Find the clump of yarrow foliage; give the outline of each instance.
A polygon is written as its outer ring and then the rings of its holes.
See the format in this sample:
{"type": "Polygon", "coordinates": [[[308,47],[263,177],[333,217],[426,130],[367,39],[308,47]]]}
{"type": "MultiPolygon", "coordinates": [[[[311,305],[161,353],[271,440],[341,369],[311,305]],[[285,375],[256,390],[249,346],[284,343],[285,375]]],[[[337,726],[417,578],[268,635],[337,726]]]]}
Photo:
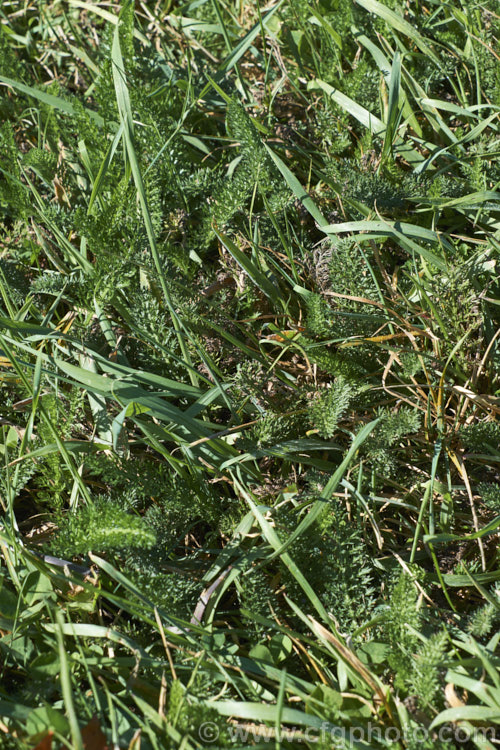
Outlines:
{"type": "Polygon", "coordinates": [[[248,745],[272,738],[279,748],[330,747],[320,729],[378,733],[372,747],[387,748],[386,736],[428,738],[419,747],[451,748],[456,727],[470,733],[469,745],[484,750],[498,725],[498,526],[500,517],[498,299],[499,208],[497,142],[500,78],[496,51],[500,25],[495,3],[399,3],[394,0],[292,0],[273,6],[210,3],[67,7],[47,1],[35,20],[35,7],[4,3],[0,28],[0,385],[0,504],[0,646],[5,657],[0,695],[0,730],[8,748],[111,747],[172,748],[233,747],[236,729],[248,745]],[[487,741],[472,733],[480,727],[491,732],[487,741]],[[284,730],[301,726],[299,739],[284,730]]]}

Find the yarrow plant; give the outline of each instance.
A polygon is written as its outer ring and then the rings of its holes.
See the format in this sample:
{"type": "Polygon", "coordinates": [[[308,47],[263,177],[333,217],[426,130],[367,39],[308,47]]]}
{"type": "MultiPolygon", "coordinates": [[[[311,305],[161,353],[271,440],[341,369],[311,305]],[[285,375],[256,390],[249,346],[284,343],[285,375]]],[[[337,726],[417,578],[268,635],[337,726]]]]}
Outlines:
{"type": "Polygon", "coordinates": [[[415,748],[494,747],[499,721],[498,621],[499,437],[499,129],[498,10],[493,0],[401,3],[394,0],[293,0],[266,5],[205,0],[195,2],[26,4],[5,1],[0,7],[0,505],[0,649],[0,747],[28,750],[139,750],[247,746],[283,748],[415,748]]]}

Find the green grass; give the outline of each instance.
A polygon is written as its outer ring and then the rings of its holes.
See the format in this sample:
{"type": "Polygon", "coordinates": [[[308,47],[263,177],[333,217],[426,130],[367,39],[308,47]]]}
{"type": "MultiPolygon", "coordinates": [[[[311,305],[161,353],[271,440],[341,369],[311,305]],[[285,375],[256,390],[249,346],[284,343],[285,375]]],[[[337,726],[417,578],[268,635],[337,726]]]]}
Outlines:
{"type": "Polygon", "coordinates": [[[146,750],[216,748],[493,748],[500,737],[500,567],[497,549],[500,524],[500,355],[499,351],[500,149],[500,15],[495,1],[291,0],[266,6],[225,0],[120,4],[54,0],[41,3],[1,3],[0,66],[0,503],[0,747],[146,750]]]}

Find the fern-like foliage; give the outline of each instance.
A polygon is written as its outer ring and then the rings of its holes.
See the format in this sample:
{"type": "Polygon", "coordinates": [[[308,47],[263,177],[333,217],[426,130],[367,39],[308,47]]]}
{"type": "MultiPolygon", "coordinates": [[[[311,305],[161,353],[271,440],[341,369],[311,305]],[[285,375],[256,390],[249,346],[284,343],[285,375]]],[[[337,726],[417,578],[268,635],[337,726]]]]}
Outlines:
{"type": "Polygon", "coordinates": [[[480,483],[478,486],[478,491],[485,505],[491,510],[496,513],[500,513],[500,484],[480,483]]]}
{"type": "Polygon", "coordinates": [[[32,169],[43,179],[49,184],[54,178],[56,174],[57,164],[57,158],[56,154],[46,149],[33,148],[28,151],[23,160],[23,164],[32,169]]]}
{"type": "Polygon", "coordinates": [[[363,451],[366,455],[368,464],[375,473],[385,477],[396,475],[398,468],[398,455],[397,448],[414,433],[418,432],[421,422],[421,415],[417,410],[406,407],[396,410],[390,410],[386,408],[380,408],[377,412],[377,416],[380,420],[379,424],[363,446],[363,451]]]}
{"type": "Polygon", "coordinates": [[[410,687],[411,693],[417,695],[421,706],[425,709],[436,706],[436,699],[443,693],[443,658],[448,640],[448,635],[446,631],[442,631],[431,635],[419,649],[415,657],[413,669],[410,679],[410,687]]]}
{"type": "Polygon", "coordinates": [[[500,423],[496,422],[478,422],[464,427],[460,430],[460,436],[465,448],[469,451],[473,451],[483,453],[485,449],[496,450],[497,446],[500,441],[500,423]]]}
{"type": "MultiPolygon", "coordinates": [[[[168,569],[168,557],[165,553],[165,547],[158,539],[147,548],[141,546],[136,549],[129,549],[125,560],[124,567],[127,575],[136,587],[137,591],[147,598],[155,605],[184,620],[189,621],[193,615],[198,600],[201,594],[203,587],[198,578],[189,570],[172,571],[168,569]]],[[[148,523],[147,528],[150,533],[152,528],[148,523]]]]}
{"type": "Polygon", "coordinates": [[[239,142],[242,159],[235,172],[237,185],[246,184],[249,197],[257,185],[260,194],[266,198],[272,211],[279,211],[289,203],[291,198],[289,190],[284,188],[282,179],[273,163],[264,146],[255,126],[239,102],[232,100],[227,109],[227,127],[229,134],[239,142]]]}
{"type": "MultiPolygon", "coordinates": [[[[40,447],[44,445],[52,445],[54,441],[53,429],[57,430],[60,437],[64,439],[69,437],[76,424],[82,416],[84,394],[75,388],[59,398],[52,394],[45,397],[44,402],[47,417],[50,422],[51,426],[45,421],[40,424],[38,430],[38,440],[40,447]]],[[[51,451],[38,466],[38,472],[36,481],[38,501],[47,504],[51,507],[61,509],[67,498],[67,491],[71,478],[67,465],[58,451],[51,451]]]]}
{"type": "Polygon", "coordinates": [[[270,411],[265,413],[251,429],[238,441],[238,445],[243,449],[252,450],[256,448],[263,449],[284,441],[297,437],[300,433],[301,422],[300,415],[292,415],[281,414],[270,411]]]}
{"type": "Polygon", "coordinates": [[[11,222],[14,218],[18,219],[27,216],[29,203],[26,188],[22,181],[22,177],[18,154],[18,148],[15,141],[12,126],[7,120],[0,127],[0,166],[2,170],[0,181],[0,209],[2,213],[2,221],[8,218],[11,222]]]}
{"type": "Polygon", "coordinates": [[[313,293],[308,295],[306,303],[307,313],[307,330],[312,336],[326,338],[331,330],[331,326],[332,313],[330,308],[324,299],[318,293],[313,293]]]}
{"type": "Polygon", "coordinates": [[[418,179],[411,174],[406,173],[396,168],[392,172],[380,173],[369,159],[374,156],[373,152],[369,152],[358,159],[344,159],[339,162],[334,161],[329,166],[328,172],[335,181],[341,185],[342,191],[342,196],[384,213],[388,212],[392,215],[401,216],[411,208],[410,200],[426,193],[427,182],[418,179]]]}
{"type": "MultiPolygon", "coordinates": [[[[326,607],[338,623],[340,628],[348,631],[369,617],[374,601],[375,592],[373,566],[360,529],[350,521],[342,506],[335,501],[317,522],[291,545],[291,554],[326,607]]],[[[289,572],[284,567],[282,574],[292,599],[302,602],[304,595],[289,572]]],[[[286,517],[282,520],[286,524],[290,523],[290,519],[286,517]]]]}
{"type": "MultiPolygon", "coordinates": [[[[167,719],[168,725],[174,728],[184,737],[197,738],[203,736],[203,728],[209,726],[214,732],[217,737],[217,745],[221,747],[231,747],[233,744],[225,721],[215,709],[191,697],[180,680],[174,680],[171,686],[169,694],[167,719]]],[[[164,739],[164,747],[174,750],[178,746],[167,735],[164,739]]]]}
{"type": "Polygon", "coordinates": [[[469,620],[467,628],[472,635],[478,638],[482,638],[488,636],[494,626],[500,618],[500,592],[498,588],[494,588],[491,594],[493,601],[489,601],[485,604],[477,609],[469,616],[469,620]]]}
{"type": "Polygon", "coordinates": [[[331,438],[337,430],[339,422],[346,412],[351,402],[357,393],[358,388],[341,376],[334,380],[330,388],[321,392],[315,400],[311,403],[309,410],[309,417],[312,425],[318,432],[321,437],[327,439],[331,438]]]}
{"type": "MultiPolygon", "coordinates": [[[[271,613],[270,604],[275,612],[279,606],[275,598],[271,580],[267,574],[261,569],[256,568],[248,572],[240,578],[238,588],[238,594],[240,602],[242,608],[268,619],[271,613]]],[[[252,617],[249,617],[244,619],[247,627],[260,636],[265,633],[266,629],[252,617]]]]}
{"type": "Polygon", "coordinates": [[[417,608],[417,592],[411,576],[407,574],[402,574],[392,590],[390,601],[390,608],[384,628],[391,647],[388,662],[395,675],[395,686],[400,689],[404,689],[408,680],[412,680],[414,661],[414,653],[416,649],[417,639],[409,627],[417,631],[421,628],[421,616],[417,608]]]}
{"type": "Polygon", "coordinates": [[[117,503],[104,496],[94,498],[92,503],[80,506],[76,512],[66,514],[61,524],[57,539],[53,542],[52,547],[56,552],[67,556],[84,555],[91,551],[96,552],[101,552],[139,548],[141,549],[153,546],[156,541],[156,536],[152,529],[140,516],[127,512],[117,503]]]}

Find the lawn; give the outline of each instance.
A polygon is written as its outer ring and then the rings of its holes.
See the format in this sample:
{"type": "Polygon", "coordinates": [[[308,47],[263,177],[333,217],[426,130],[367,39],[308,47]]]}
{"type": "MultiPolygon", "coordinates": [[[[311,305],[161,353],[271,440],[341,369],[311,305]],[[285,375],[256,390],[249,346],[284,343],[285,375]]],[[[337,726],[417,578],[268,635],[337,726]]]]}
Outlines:
{"type": "Polygon", "coordinates": [[[4,750],[197,750],[201,748],[491,750],[500,742],[500,283],[500,7],[497,0],[271,0],[269,4],[231,0],[100,2],[81,0],[2,0],[0,11],[0,746],[4,750]]]}

